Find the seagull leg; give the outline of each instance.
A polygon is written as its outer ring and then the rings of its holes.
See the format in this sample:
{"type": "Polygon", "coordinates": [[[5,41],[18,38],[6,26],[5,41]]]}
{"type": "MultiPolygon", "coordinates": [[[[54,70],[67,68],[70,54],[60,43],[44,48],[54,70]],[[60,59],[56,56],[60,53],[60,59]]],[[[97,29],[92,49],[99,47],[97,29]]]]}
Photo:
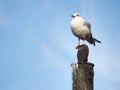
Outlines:
{"type": "Polygon", "coordinates": [[[79,49],[80,47],[80,39],[78,37],[78,46],[77,44],[76,49],[79,49]]]}
{"type": "Polygon", "coordinates": [[[85,35],[83,35],[83,44],[85,44],[85,35]]]}

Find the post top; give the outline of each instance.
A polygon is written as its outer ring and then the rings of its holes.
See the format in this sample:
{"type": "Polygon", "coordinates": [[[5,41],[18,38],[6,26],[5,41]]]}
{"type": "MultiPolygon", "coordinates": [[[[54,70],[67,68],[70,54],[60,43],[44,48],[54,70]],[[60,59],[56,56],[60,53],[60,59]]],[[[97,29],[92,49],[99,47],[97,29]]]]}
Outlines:
{"type": "Polygon", "coordinates": [[[90,65],[94,67],[94,64],[89,62],[85,63],[83,62],[80,62],[76,63],[72,63],[71,66],[72,67],[84,64],[85,65],[90,65]]]}
{"type": "Polygon", "coordinates": [[[87,62],[88,61],[89,49],[87,45],[86,44],[82,44],[79,48],[77,52],[77,56],[78,62],[87,62]]]}
{"type": "Polygon", "coordinates": [[[86,65],[90,65],[94,66],[94,64],[89,62],[86,63],[82,62],[78,62],[79,65],[83,64],[86,65]]]}

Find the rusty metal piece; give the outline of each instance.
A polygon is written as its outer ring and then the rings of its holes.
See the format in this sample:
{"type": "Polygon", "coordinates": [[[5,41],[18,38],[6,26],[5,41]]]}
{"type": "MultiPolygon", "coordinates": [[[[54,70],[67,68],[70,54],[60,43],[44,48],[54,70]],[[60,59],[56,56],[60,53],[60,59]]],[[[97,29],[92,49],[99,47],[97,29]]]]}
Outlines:
{"type": "Polygon", "coordinates": [[[86,44],[82,44],[79,48],[77,54],[78,63],[83,63],[88,62],[89,49],[87,45],[86,44]]]}

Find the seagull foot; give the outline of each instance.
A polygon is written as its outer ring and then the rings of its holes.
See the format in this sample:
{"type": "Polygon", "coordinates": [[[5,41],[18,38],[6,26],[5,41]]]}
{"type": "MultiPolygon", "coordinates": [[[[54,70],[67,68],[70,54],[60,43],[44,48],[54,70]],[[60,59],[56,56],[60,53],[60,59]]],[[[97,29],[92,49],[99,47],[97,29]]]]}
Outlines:
{"type": "Polygon", "coordinates": [[[78,45],[77,44],[76,49],[78,49],[82,46],[78,45]]]}

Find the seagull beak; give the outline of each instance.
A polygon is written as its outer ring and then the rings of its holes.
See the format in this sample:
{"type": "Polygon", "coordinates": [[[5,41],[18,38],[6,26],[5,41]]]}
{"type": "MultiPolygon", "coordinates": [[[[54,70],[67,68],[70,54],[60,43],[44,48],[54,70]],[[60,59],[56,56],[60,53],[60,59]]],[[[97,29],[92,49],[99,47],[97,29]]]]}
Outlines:
{"type": "Polygon", "coordinates": [[[71,15],[71,17],[74,17],[74,15],[71,15]]]}

